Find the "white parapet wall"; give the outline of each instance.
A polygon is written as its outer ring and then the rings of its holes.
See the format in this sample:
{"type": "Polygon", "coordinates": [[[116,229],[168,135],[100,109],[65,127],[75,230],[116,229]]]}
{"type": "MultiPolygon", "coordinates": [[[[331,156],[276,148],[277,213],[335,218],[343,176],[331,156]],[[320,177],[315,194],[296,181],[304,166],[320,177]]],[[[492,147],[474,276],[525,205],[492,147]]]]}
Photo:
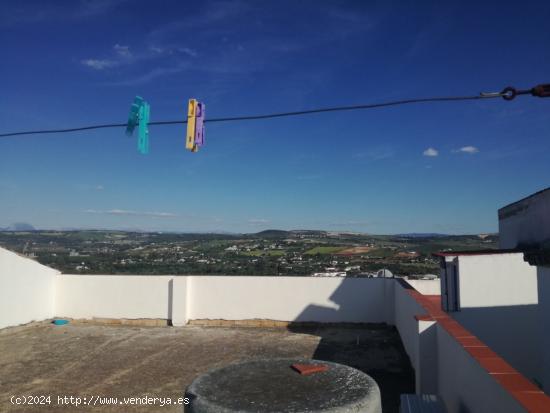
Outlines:
{"type": "Polygon", "coordinates": [[[461,344],[438,324],[437,329],[437,392],[444,401],[446,405],[448,413],[460,413],[464,412],[477,413],[499,412],[504,413],[519,413],[527,411],[514,398],[511,393],[499,384],[466,350],[461,344]]]}
{"type": "Polygon", "coordinates": [[[389,322],[386,307],[389,303],[385,299],[385,289],[391,287],[392,280],[357,278],[313,277],[215,276],[195,276],[190,278],[188,286],[190,300],[188,308],[188,319],[222,319],[231,320],[264,319],[285,321],[316,322],[389,322]]]}
{"type": "Polygon", "coordinates": [[[530,265],[524,261],[523,253],[499,253],[501,254],[467,255],[458,256],[459,272],[459,280],[460,308],[469,308],[515,306],[538,304],[537,279],[536,267],[530,265]]]}
{"type": "MultiPolygon", "coordinates": [[[[425,314],[426,312],[422,306],[414,297],[410,295],[405,283],[398,281],[394,287],[394,294],[393,303],[395,310],[394,312],[395,316],[394,323],[398,331],[405,350],[415,371],[418,373],[419,363],[419,353],[418,349],[419,337],[419,328],[418,323],[414,316],[418,314],[425,314]]],[[[418,388],[419,376],[416,373],[416,384],[418,388]]]]}
{"type": "Polygon", "coordinates": [[[441,295],[441,284],[440,279],[428,280],[419,280],[407,279],[406,281],[415,289],[419,292],[424,295],[441,295]]]}
{"type": "Polygon", "coordinates": [[[550,267],[537,267],[539,298],[539,307],[538,322],[540,327],[542,354],[542,358],[540,381],[545,392],[550,394],[550,267]]]}
{"type": "Polygon", "coordinates": [[[53,317],[54,313],[55,287],[54,281],[58,271],[0,247],[0,328],[8,327],[46,319],[53,317]]]}
{"type": "Polygon", "coordinates": [[[542,373],[541,368],[542,357],[541,334],[538,313],[537,268],[524,261],[522,253],[503,253],[498,254],[458,256],[458,270],[460,311],[450,313],[454,318],[477,336],[528,378],[540,381],[542,373]]]}
{"type": "Polygon", "coordinates": [[[499,244],[501,248],[516,248],[523,245],[536,245],[546,242],[550,242],[550,188],[501,208],[498,212],[499,216],[499,244]]]}
{"type": "Polygon", "coordinates": [[[103,318],[139,319],[145,318],[152,319],[171,319],[173,287],[173,276],[102,275],[68,275],[64,274],[56,277],[56,293],[55,312],[56,316],[80,319],[103,318]]]}
{"type": "MultiPolygon", "coordinates": [[[[135,319],[171,319],[174,325],[184,325],[191,319],[240,320],[261,319],[312,322],[384,322],[397,327],[406,351],[415,370],[417,392],[438,394],[446,404],[449,413],[494,411],[512,413],[527,411],[513,391],[498,382],[493,376],[503,372],[486,370],[469,350],[457,339],[458,333],[450,333],[460,325],[441,310],[432,285],[425,284],[423,290],[431,293],[424,295],[402,280],[305,277],[194,276],[78,275],[60,275],[56,271],[0,248],[0,326],[4,327],[57,316],[79,319],[104,318],[135,319]]],[[[522,397],[537,393],[534,397],[542,397],[537,388],[532,386],[525,389],[522,397]]],[[[512,372],[507,373],[522,378],[518,373],[512,372]]],[[[476,340],[467,333],[469,340],[476,340]]]]}
{"type": "Polygon", "coordinates": [[[377,279],[358,279],[310,277],[226,276],[145,276],[123,275],[59,275],[56,280],[57,296],[55,310],[56,315],[73,318],[151,318],[172,319],[175,325],[182,325],[191,319],[209,319],[242,320],[262,319],[286,321],[321,322],[387,322],[393,324],[392,313],[387,307],[393,307],[393,292],[391,297],[386,290],[392,288],[393,280],[377,279]]]}

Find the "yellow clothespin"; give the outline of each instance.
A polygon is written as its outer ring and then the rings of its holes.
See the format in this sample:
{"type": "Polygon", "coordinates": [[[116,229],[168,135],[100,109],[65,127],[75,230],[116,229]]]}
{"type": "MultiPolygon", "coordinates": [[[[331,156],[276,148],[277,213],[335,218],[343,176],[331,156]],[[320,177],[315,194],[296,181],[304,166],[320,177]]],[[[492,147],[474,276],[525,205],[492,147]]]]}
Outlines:
{"type": "Polygon", "coordinates": [[[197,152],[198,148],[195,142],[195,133],[196,117],[197,99],[190,99],[188,105],[187,129],[186,140],[186,148],[193,152],[197,152]]]}

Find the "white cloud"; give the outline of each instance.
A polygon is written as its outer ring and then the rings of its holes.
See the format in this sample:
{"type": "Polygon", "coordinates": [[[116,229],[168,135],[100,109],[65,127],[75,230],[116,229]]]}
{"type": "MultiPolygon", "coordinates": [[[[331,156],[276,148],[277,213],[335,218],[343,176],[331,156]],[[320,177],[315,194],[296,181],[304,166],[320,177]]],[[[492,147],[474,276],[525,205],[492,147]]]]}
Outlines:
{"type": "Polygon", "coordinates": [[[366,221],[349,220],[347,221],[338,222],[334,222],[326,224],[326,225],[336,227],[360,226],[367,226],[372,224],[366,221]]]}
{"type": "Polygon", "coordinates": [[[182,47],[177,50],[192,57],[196,57],[197,56],[197,52],[193,49],[186,47],[182,47]]]}
{"type": "Polygon", "coordinates": [[[131,58],[132,56],[132,54],[129,49],[129,46],[125,46],[117,44],[116,43],[113,47],[114,50],[117,55],[124,58],[131,58]]]}
{"type": "Polygon", "coordinates": [[[88,209],[83,212],[95,214],[102,214],[122,216],[144,216],[158,218],[173,218],[179,216],[173,213],[167,212],[145,212],[119,209],[103,210],[88,209]]]}
{"type": "Polygon", "coordinates": [[[255,225],[264,224],[266,224],[270,222],[269,220],[260,218],[252,218],[248,220],[248,223],[255,225]]]}
{"type": "Polygon", "coordinates": [[[479,152],[479,150],[477,147],[473,146],[466,146],[454,151],[456,153],[460,153],[475,154],[479,152]]]}
{"type": "Polygon", "coordinates": [[[98,185],[94,188],[99,191],[104,190],[104,186],[102,185],[98,185]]]}
{"type": "Polygon", "coordinates": [[[424,156],[431,157],[437,157],[439,154],[438,150],[434,149],[436,148],[428,147],[423,153],[424,156]]]}
{"type": "Polygon", "coordinates": [[[156,46],[150,46],[149,49],[153,52],[159,54],[163,53],[164,51],[164,49],[160,47],[156,46]]]}
{"type": "Polygon", "coordinates": [[[369,148],[367,151],[361,152],[357,152],[352,154],[352,158],[357,159],[364,159],[368,161],[376,161],[389,159],[394,157],[395,153],[393,148],[388,146],[377,146],[369,148]]]}
{"type": "Polygon", "coordinates": [[[101,70],[112,67],[113,67],[119,64],[115,61],[113,60],[103,59],[86,59],[81,61],[82,64],[93,69],[97,70],[101,70]]]}
{"type": "Polygon", "coordinates": [[[134,85],[143,84],[148,82],[156,78],[174,74],[179,73],[185,70],[188,66],[188,64],[184,62],[181,62],[176,65],[172,67],[159,67],[155,68],[148,72],[140,76],[116,82],[112,82],[108,83],[109,85],[120,86],[134,85]]]}

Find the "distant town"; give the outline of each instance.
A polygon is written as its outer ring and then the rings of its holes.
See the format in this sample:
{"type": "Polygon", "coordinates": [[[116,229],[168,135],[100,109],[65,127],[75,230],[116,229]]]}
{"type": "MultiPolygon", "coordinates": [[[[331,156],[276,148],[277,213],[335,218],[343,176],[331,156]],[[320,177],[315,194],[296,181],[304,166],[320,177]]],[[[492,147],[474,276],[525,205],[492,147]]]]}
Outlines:
{"type": "Polygon", "coordinates": [[[318,276],[362,277],[393,276],[405,276],[411,278],[433,278],[439,275],[439,262],[431,254],[440,251],[489,249],[497,248],[498,235],[488,234],[455,236],[434,234],[373,235],[356,233],[298,230],[292,231],[270,230],[252,234],[187,234],[154,232],[96,231],[15,231],[5,230],[0,232],[0,245],[65,273],[158,275],[169,274],[318,276]]]}

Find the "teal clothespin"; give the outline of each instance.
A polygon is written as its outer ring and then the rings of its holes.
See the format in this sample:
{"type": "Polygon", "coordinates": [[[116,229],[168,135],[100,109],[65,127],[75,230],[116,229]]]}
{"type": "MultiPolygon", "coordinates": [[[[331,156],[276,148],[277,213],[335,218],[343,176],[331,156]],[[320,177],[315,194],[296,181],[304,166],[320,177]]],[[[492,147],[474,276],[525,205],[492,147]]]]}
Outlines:
{"type": "Polygon", "coordinates": [[[130,136],[132,135],[135,128],[139,123],[139,114],[140,108],[144,101],[140,96],[136,96],[132,105],[131,106],[127,125],[126,132],[127,135],[130,136]]]}
{"type": "Polygon", "coordinates": [[[149,136],[148,125],[150,117],[150,105],[144,101],[141,107],[140,106],[139,117],[138,144],[138,151],[142,154],[148,154],[149,150],[149,136]]]}
{"type": "Polygon", "coordinates": [[[138,127],[138,151],[142,154],[147,154],[149,151],[149,136],[148,125],[150,117],[150,105],[139,96],[136,96],[131,106],[126,131],[126,135],[131,136],[135,128],[138,127]]]}

